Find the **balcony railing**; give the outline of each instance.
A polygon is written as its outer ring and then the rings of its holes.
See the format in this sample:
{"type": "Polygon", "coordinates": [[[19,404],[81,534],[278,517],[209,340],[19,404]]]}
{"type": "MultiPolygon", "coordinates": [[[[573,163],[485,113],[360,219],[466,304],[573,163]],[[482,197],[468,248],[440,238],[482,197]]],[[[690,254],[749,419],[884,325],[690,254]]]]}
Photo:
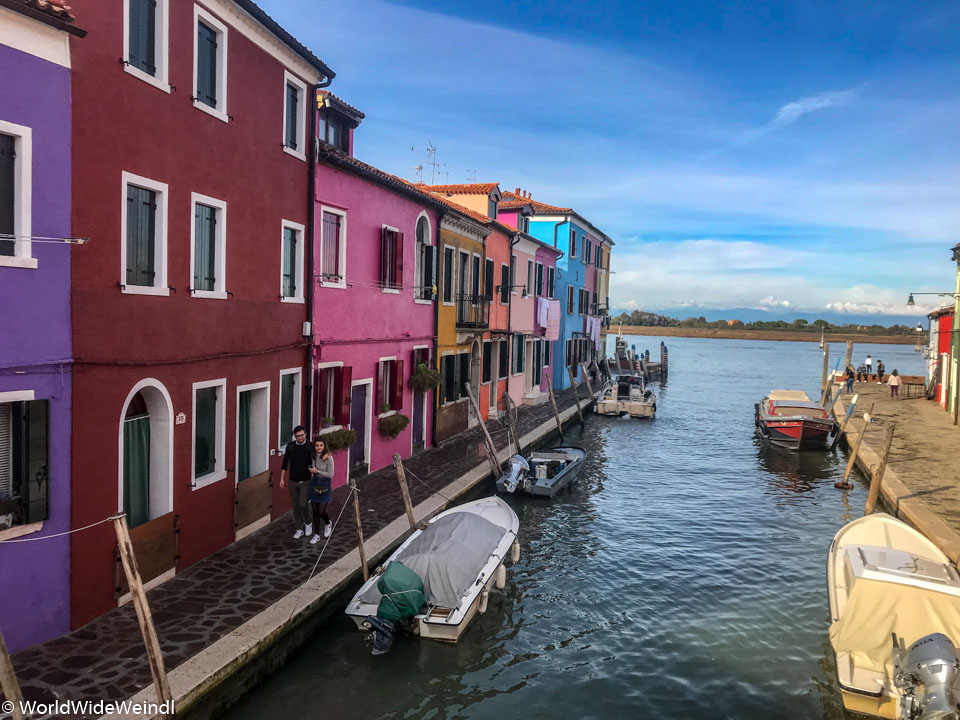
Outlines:
{"type": "Polygon", "coordinates": [[[457,294],[457,328],[486,329],[489,325],[489,307],[490,299],[481,295],[463,294],[457,294]]]}

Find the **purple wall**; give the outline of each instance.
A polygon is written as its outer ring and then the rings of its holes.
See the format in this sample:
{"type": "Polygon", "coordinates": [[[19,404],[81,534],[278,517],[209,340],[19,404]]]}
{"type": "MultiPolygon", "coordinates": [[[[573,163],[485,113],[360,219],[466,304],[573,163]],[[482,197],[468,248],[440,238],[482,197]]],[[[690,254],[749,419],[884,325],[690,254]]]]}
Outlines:
{"type": "MultiPolygon", "coordinates": [[[[41,531],[21,538],[40,537],[68,530],[70,526],[71,348],[70,321],[70,252],[83,252],[83,246],[33,243],[32,254],[39,264],[36,269],[0,267],[0,307],[5,309],[0,327],[0,393],[32,389],[35,399],[50,400],[49,515],[41,531]]],[[[70,145],[71,139],[70,70],[5,46],[0,46],[0,120],[32,128],[32,236],[68,236],[70,232],[70,145]]],[[[33,542],[0,544],[0,585],[3,589],[3,601],[0,605],[0,629],[11,652],[69,632],[69,536],[33,542]]]]}

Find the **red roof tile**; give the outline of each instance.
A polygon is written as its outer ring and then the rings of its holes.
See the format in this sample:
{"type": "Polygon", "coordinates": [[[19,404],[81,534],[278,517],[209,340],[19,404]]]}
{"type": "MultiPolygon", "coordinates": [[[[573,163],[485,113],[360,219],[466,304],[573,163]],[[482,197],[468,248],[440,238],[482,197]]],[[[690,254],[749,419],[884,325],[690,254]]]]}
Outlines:
{"type": "Polygon", "coordinates": [[[342,109],[347,110],[348,114],[352,114],[361,119],[365,118],[365,114],[357,108],[351,105],[329,91],[318,89],[316,95],[331,99],[333,105],[338,106],[342,109]]]}
{"type": "Polygon", "coordinates": [[[499,187],[499,183],[448,184],[444,185],[429,185],[422,183],[418,183],[417,186],[424,190],[431,193],[452,195],[461,194],[488,194],[499,187]]]}
{"type": "Polygon", "coordinates": [[[503,192],[499,206],[508,209],[512,209],[529,205],[533,208],[535,212],[556,212],[567,213],[574,212],[572,208],[568,208],[549,205],[518,194],[512,191],[503,192]]]}
{"type": "Polygon", "coordinates": [[[33,8],[65,22],[72,22],[76,17],[71,13],[72,7],[67,4],[66,0],[18,0],[19,3],[25,6],[33,8]]]}

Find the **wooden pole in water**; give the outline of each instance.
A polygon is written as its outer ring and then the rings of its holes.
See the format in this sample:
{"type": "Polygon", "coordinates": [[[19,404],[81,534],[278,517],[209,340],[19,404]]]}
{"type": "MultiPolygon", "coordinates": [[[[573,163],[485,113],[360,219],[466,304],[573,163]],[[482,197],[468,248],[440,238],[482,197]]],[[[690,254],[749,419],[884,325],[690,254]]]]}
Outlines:
{"type": "Polygon", "coordinates": [[[865,516],[872,513],[878,499],[883,476],[891,448],[896,423],[890,422],[887,426],[880,455],[880,459],[876,468],[874,468],[869,493],[865,507],[865,516]]]}
{"type": "Polygon", "coordinates": [[[821,391],[822,389],[821,404],[826,402],[827,389],[829,385],[828,378],[829,371],[828,367],[829,359],[829,343],[824,344],[823,357],[822,380],[821,391]]]}
{"type": "Polygon", "coordinates": [[[398,454],[393,454],[393,463],[396,470],[406,514],[412,531],[416,529],[416,522],[414,516],[412,504],[401,456],[398,454]]]}
{"type": "Polygon", "coordinates": [[[562,443],[564,441],[564,435],[560,416],[552,387],[552,384],[548,377],[546,381],[553,410],[555,419],[560,437],[562,443]]]}
{"type": "MultiPolygon", "coordinates": [[[[835,487],[843,489],[852,489],[853,485],[849,483],[849,478],[858,456],[861,445],[870,422],[875,403],[871,403],[870,408],[864,416],[864,424],[863,428],[854,444],[850,458],[846,467],[842,482],[835,483],[835,487]]],[[[846,419],[843,426],[845,429],[846,423],[846,419]]]]}
{"type": "Polygon", "coordinates": [[[488,460],[491,466],[492,474],[494,478],[499,477],[501,470],[497,458],[496,447],[483,420],[476,400],[473,395],[472,389],[469,382],[464,384],[467,395],[477,417],[484,436],[488,454],[488,460]]]}
{"type": "Polygon", "coordinates": [[[365,583],[369,578],[369,573],[365,551],[359,502],[359,491],[354,481],[351,481],[351,487],[353,498],[353,502],[355,526],[358,542],[358,548],[361,564],[362,576],[365,583]]]}
{"type": "Polygon", "coordinates": [[[852,365],[853,351],[853,340],[847,340],[846,346],[846,350],[844,370],[848,367],[852,365]]]}
{"type": "Polygon", "coordinates": [[[577,388],[578,386],[575,377],[573,367],[569,366],[567,367],[568,373],[571,383],[571,387],[574,395],[575,401],[581,427],[584,425],[584,419],[581,408],[577,388]]]}
{"type": "Polygon", "coordinates": [[[588,396],[593,397],[592,385],[591,385],[587,363],[581,363],[581,371],[588,390],[588,396]]]}
{"type": "Polygon", "coordinates": [[[6,700],[12,704],[11,713],[13,720],[23,720],[24,716],[22,710],[23,698],[3,636],[0,633],[0,687],[6,700]]]}
{"type": "Polygon", "coordinates": [[[112,518],[118,543],[120,556],[147,652],[148,661],[158,701],[163,703],[173,698],[168,682],[163,659],[151,613],[137,564],[129,532],[125,515],[121,514],[112,518]]]}

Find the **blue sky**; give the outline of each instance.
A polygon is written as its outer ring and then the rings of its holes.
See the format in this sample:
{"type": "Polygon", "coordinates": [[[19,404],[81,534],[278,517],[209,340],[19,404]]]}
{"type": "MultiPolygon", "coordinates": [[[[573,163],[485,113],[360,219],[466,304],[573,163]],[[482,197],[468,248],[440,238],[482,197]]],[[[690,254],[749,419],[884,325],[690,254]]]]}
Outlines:
{"type": "Polygon", "coordinates": [[[960,6],[947,0],[922,2],[800,1],[789,3],[706,2],[490,1],[484,3],[262,0],[262,6],[338,72],[331,90],[368,114],[356,137],[357,157],[412,180],[429,141],[438,148],[439,182],[499,181],[504,189],[522,186],[543,202],[572,206],[616,240],[611,302],[618,307],[667,308],[683,305],[918,314],[904,305],[908,291],[952,290],[956,274],[949,248],[960,240],[960,6]]]}

